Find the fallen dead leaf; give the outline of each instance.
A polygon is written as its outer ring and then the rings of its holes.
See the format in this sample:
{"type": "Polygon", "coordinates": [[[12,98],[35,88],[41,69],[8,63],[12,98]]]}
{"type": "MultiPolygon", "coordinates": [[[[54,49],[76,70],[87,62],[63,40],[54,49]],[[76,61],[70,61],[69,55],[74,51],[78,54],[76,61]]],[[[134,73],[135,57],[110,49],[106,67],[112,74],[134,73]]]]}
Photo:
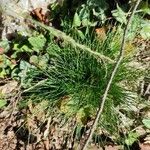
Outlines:
{"type": "Polygon", "coordinates": [[[18,84],[18,82],[14,80],[13,80],[11,81],[10,81],[4,85],[2,86],[0,86],[0,93],[5,96],[6,96],[12,92],[17,88],[18,84]]]}
{"type": "Polygon", "coordinates": [[[145,141],[144,144],[148,144],[150,147],[150,136],[148,136],[143,140],[145,141]]]}
{"type": "Polygon", "coordinates": [[[32,16],[37,18],[40,22],[44,22],[45,21],[44,18],[44,14],[42,12],[42,8],[37,8],[33,10],[32,10],[31,14],[32,16]]]}
{"type": "Polygon", "coordinates": [[[106,146],[105,149],[108,150],[120,150],[121,148],[121,146],[106,146]]]}
{"type": "Polygon", "coordinates": [[[103,41],[106,39],[106,29],[103,27],[95,29],[96,35],[97,33],[98,40],[103,41]]]}
{"type": "Polygon", "coordinates": [[[4,54],[4,50],[1,46],[0,49],[0,55],[4,54]]]}
{"type": "Polygon", "coordinates": [[[145,135],[146,134],[146,130],[144,129],[142,125],[140,126],[139,126],[135,129],[136,133],[138,133],[139,136],[145,135]]]}
{"type": "Polygon", "coordinates": [[[140,146],[141,150],[150,150],[150,144],[140,144],[140,146]]]}

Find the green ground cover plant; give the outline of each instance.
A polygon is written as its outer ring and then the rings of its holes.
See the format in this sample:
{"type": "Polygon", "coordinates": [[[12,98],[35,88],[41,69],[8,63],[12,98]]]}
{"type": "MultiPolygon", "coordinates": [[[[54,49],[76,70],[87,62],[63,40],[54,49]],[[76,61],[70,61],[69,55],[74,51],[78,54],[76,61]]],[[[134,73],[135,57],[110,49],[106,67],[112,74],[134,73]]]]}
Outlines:
{"type": "MultiPolygon", "coordinates": [[[[127,21],[127,9],[123,9],[119,4],[111,11],[114,21],[107,20],[107,14],[110,8],[107,1],[92,1],[90,0],[73,11],[69,13],[73,13],[72,18],[63,18],[60,25],[63,32],[57,30],[52,27],[49,27],[33,20],[37,28],[37,31],[33,31],[33,33],[25,36],[21,33],[17,33],[16,38],[11,41],[1,41],[0,43],[2,47],[0,50],[0,77],[3,78],[10,77],[16,80],[20,83],[22,100],[18,104],[20,109],[27,107],[29,107],[29,102],[32,101],[33,105],[41,104],[42,101],[46,102],[46,107],[44,104],[44,110],[54,116],[59,114],[66,122],[70,118],[76,118],[76,126],[75,131],[77,141],[81,138],[81,131],[88,123],[94,119],[97,110],[99,106],[99,100],[102,96],[115,62],[119,53],[122,34],[127,21]],[[106,39],[102,40],[96,35],[95,30],[98,27],[106,26],[110,24],[117,27],[115,29],[111,28],[106,32],[106,39]],[[103,2],[104,7],[98,8],[100,2],[103,2]]],[[[125,47],[125,56],[115,77],[112,83],[102,115],[101,121],[99,121],[98,126],[92,139],[97,140],[98,133],[102,130],[114,138],[115,142],[130,146],[136,141],[138,141],[138,135],[133,131],[121,138],[119,133],[123,130],[130,130],[131,126],[134,126],[133,120],[134,120],[133,114],[136,115],[136,114],[129,105],[133,106],[138,105],[141,101],[140,97],[134,96],[137,90],[137,80],[145,73],[137,68],[130,66],[129,63],[133,60],[133,56],[137,49],[130,42],[139,32],[145,38],[150,37],[147,32],[149,28],[145,25],[149,24],[149,20],[141,21],[141,16],[136,15],[133,23],[127,37],[127,43],[125,47]],[[129,124],[122,124],[123,118],[123,116],[129,124]]],[[[0,98],[0,108],[5,107],[7,104],[0,98]]],[[[149,13],[147,6],[146,9],[141,9],[139,13],[149,13]]],[[[149,120],[143,120],[144,125],[149,128],[149,120]]],[[[59,8],[55,7],[53,11],[53,19],[57,16],[54,12],[59,8]]],[[[138,120],[134,122],[138,125],[138,120]]]]}
{"type": "MultiPolygon", "coordinates": [[[[23,94],[26,100],[30,99],[29,96],[36,103],[45,99],[49,102],[49,109],[55,107],[63,114],[67,117],[71,117],[76,116],[78,121],[78,126],[83,126],[90,120],[94,117],[99,104],[99,99],[104,91],[104,87],[106,86],[108,77],[110,75],[113,65],[108,63],[85,52],[77,48],[75,48],[70,45],[65,43],[60,46],[52,40],[50,40],[46,48],[38,54],[30,55],[29,62],[23,61],[20,64],[20,69],[22,68],[21,72],[18,74],[21,78],[21,84],[24,89],[23,94]]],[[[130,67],[126,64],[132,59],[128,56],[126,56],[112,85],[105,108],[103,115],[103,121],[99,124],[105,127],[112,134],[116,128],[118,120],[117,114],[114,110],[119,106],[123,104],[127,104],[132,96],[128,92],[128,87],[122,84],[123,81],[130,83],[136,82],[137,79],[141,74],[140,70],[130,67]],[[113,117],[110,121],[110,114],[113,117]]],[[[115,59],[118,53],[119,47],[119,42],[116,41],[115,45],[112,49],[113,38],[111,42],[112,33],[108,34],[108,39],[104,43],[99,41],[95,37],[95,40],[82,41],[96,51],[102,53],[111,58],[115,59]]]]}

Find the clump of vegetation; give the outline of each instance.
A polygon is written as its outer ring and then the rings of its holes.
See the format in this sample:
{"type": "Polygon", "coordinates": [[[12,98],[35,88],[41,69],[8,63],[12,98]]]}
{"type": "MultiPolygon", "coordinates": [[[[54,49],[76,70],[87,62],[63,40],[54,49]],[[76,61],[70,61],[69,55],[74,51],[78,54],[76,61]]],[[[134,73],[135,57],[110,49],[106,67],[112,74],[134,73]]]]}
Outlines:
{"type": "MultiPolygon", "coordinates": [[[[44,111],[47,111],[51,113],[50,115],[60,114],[61,117],[65,119],[74,118],[76,119],[76,127],[74,131],[77,135],[76,139],[81,138],[77,133],[80,132],[94,119],[106,86],[111,74],[115,62],[119,54],[121,38],[123,33],[123,29],[127,22],[128,8],[131,4],[127,5],[119,3],[113,6],[107,1],[98,1],[88,0],[87,2],[83,3],[76,9],[69,10],[62,15],[63,19],[57,24],[59,29],[61,29],[69,35],[69,36],[50,27],[33,21],[38,27],[32,34],[25,36],[21,33],[17,33],[15,39],[8,41],[1,41],[0,56],[0,77],[3,78],[10,77],[18,81],[21,87],[21,96],[23,100],[19,102],[19,108],[29,107],[29,101],[34,105],[39,104],[44,100],[44,111]],[[70,18],[64,17],[64,14],[69,12],[72,17],[70,18]],[[102,57],[98,57],[101,55],[105,56],[112,61],[107,61],[102,57]]],[[[150,36],[144,31],[148,29],[145,25],[149,21],[141,22],[139,21],[141,17],[135,16],[135,21],[131,27],[125,48],[125,56],[113,81],[109,92],[101,120],[98,125],[97,130],[94,135],[95,140],[100,132],[102,130],[108,134],[115,135],[115,141],[122,144],[131,145],[138,139],[138,135],[133,132],[123,139],[120,138],[120,132],[122,135],[122,130],[130,129],[131,126],[134,126],[133,117],[131,108],[123,108],[129,105],[134,106],[140,104],[140,99],[134,96],[137,89],[137,79],[143,75],[142,71],[129,65],[129,64],[133,59],[133,55],[137,48],[129,41],[134,38],[141,28],[144,29],[139,33],[145,38],[150,36]],[[123,118],[130,122],[128,124],[122,123],[123,118]]],[[[53,24],[61,15],[55,11],[59,8],[64,9],[67,5],[64,4],[62,7],[58,4],[50,6],[51,12],[53,9],[52,22],[53,24]]],[[[141,14],[149,12],[143,8],[139,10],[141,14]]],[[[3,108],[7,103],[2,104],[1,104],[3,108]]],[[[134,122],[138,125],[138,120],[134,122]]]]}
{"type": "MultiPolygon", "coordinates": [[[[105,61],[99,58],[95,58],[94,56],[83,51],[78,48],[75,48],[70,45],[63,43],[61,47],[54,42],[50,40],[47,46],[43,51],[38,54],[30,56],[29,62],[24,62],[27,68],[25,73],[25,69],[20,72],[24,72],[21,84],[25,88],[24,95],[35,95],[34,99],[36,100],[36,97],[43,99],[47,99],[53,106],[57,107],[67,116],[77,116],[80,121],[78,122],[85,124],[88,122],[87,118],[93,118],[98,108],[100,101],[100,97],[102,96],[105,87],[107,83],[107,80],[111,73],[113,64],[106,63],[105,61]]],[[[130,81],[134,79],[138,78],[138,74],[133,77],[133,71],[137,72],[137,70],[131,67],[131,68],[125,64],[130,60],[126,57],[120,68],[120,70],[115,79],[112,85],[108,98],[108,106],[110,110],[104,115],[109,116],[108,112],[111,113],[111,108],[116,107],[123,103],[126,103],[126,99],[128,96],[126,92],[127,87],[123,87],[120,83],[124,80],[130,81]]],[[[102,53],[109,57],[114,58],[117,56],[119,45],[117,47],[118,41],[113,48],[111,46],[114,41],[110,41],[112,34],[104,43],[96,39],[94,41],[88,40],[88,45],[97,52],[102,53]]]]}

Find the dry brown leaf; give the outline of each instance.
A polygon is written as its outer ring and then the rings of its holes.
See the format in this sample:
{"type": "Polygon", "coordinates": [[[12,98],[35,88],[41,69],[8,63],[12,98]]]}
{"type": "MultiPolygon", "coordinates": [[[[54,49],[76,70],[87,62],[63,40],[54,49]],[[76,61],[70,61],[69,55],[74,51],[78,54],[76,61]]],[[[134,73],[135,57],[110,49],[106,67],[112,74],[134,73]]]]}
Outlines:
{"type": "Polygon", "coordinates": [[[33,10],[32,9],[31,15],[35,18],[41,22],[46,23],[46,14],[43,13],[43,9],[41,8],[37,8],[33,10]]]}
{"type": "Polygon", "coordinates": [[[7,95],[13,92],[13,90],[14,92],[18,85],[18,82],[14,80],[13,80],[11,81],[10,81],[6,84],[2,86],[0,86],[0,93],[5,96],[6,95],[7,95]]]}
{"type": "Polygon", "coordinates": [[[4,54],[4,50],[1,46],[0,49],[0,55],[4,54]]]}
{"type": "Polygon", "coordinates": [[[150,147],[150,136],[148,136],[143,140],[145,141],[144,144],[146,144],[147,146],[147,143],[150,147]]]}
{"type": "Polygon", "coordinates": [[[135,130],[138,135],[141,136],[146,134],[146,130],[144,129],[142,125],[140,126],[138,126],[135,130]]]}
{"type": "Polygon", "coordinates": [[[150,144],[140,144],[140,146],[141,150],[150,150],[150,144]]]}
{"type": "Polygon", "coordinates": [[[105,27],[103,27],[95,29],[96,35],[97,33],[98,40],[103,41],[106,39],[106,31],[105,27]]]}
{"type": "Polygon", "coordinates": [[[105,149],[108,150],[120,150],[121,148],[121,146],[106,146],[105,149]]]}

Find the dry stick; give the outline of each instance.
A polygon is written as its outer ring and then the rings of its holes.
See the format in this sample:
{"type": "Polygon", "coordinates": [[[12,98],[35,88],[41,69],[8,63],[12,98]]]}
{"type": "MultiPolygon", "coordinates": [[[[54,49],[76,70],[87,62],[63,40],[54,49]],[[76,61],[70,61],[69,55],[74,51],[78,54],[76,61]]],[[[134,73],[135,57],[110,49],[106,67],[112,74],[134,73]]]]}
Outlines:
{"type": "Polygon", "coordinates": [[[44,24],[34,20],[28,15],[27,14],[25,15],[24,13],[24,15],[20,13],[20,14],[14,10],[13,11],[11,7],[6,7],[8,8],[4,8],[3,13],[5,10],[5,14],[7,14],[7,15],[15,18],[19,18],[21,20],[25,19],[28,22],[34,24],[47,30],[51,33],[51,35],[55,36],[59,38],[61,38],[66,42],[70,44],[74,47],[77,47],[82,50],[89,53],[90,54],[95,57],[95,58],[104,60],[110,63],[115,63],[115,61],[110,58],[109,57],[99,53],[100,52],[97,52],[88,47],[77,42],[71,37],[68,35],[67,35],[63,32],[59,30],[54,28],[55,27],[52,27],[45,25],[44,24]]]}
{"type": "Polygon", "coordinates": [[[50,27],[45,25],[42,23],[36,21],[32,19],[33,20],[29,20],[33,23],[34,23],[39,26],[49,31],[52,35],[57,37],[60,38],[61,38],[66,42],[70,44],[74,47],[78,47],[78,48],[83,50],[83,51],[87,52],[97,58],[99,58],[103,60],[108,61],[110,63],[114,63],[114,60],[113,60],[107,56],[104,55],[99,53],[100,52],[97,52],[86,46],[76,42],[73,38],[67,35],[63,32],[54,28],[55,27],[50,27]]]}
{"type": "Polygon", "coordinates": [[[111,75],[108,83],[103,96],[102,98],[102,102],[100,103],[99,108],[97,112],[96,116],[93,122],[92,126],[85,142],[82,146],[81,144],[80,150],[86,150],[89,143],[95,130],[98,123],[98,121],[101,115],[104,108],[104,104],[105,104],[108,93],[112,82],[118,68],[123,58],[125,50],[124,50],[126,38],[127,38],[127,33],[129,29],[129,27],[130,25],[135,12],[141,0],[137,0],[137,1],[134,7],[130,17],[128,20],[126,27],[124,31],[124,32],[121,45],[120,52],[120,53],[117,60],[111,75]]]}

